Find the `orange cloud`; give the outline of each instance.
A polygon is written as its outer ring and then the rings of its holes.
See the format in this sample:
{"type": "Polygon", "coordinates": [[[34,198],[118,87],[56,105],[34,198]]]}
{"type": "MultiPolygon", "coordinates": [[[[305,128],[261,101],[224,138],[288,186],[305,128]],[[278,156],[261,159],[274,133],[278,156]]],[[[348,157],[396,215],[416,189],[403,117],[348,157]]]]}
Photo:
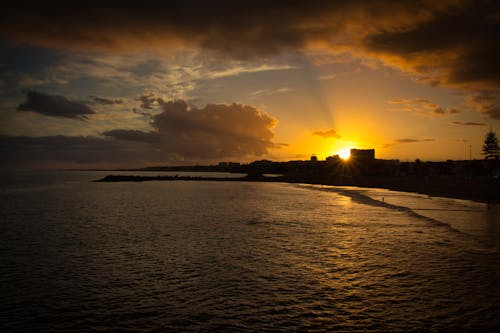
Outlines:
{"type": "MultiPolygon", "coordinates": [[[[274,135],[273,130],[277,123],[275,118],[251,106],[239,104],[209,104],[202,108],[189,107],[184,100],[168,101],[157,99],[162,112],[151,116],[151,131],[125,129],[114,129],[106,131],[100,136],[68,136],[62,135],[33,137],[0,135],[0,154],[2,158],[2,167],[10,168],[17,167],[39,167],[45,165],[64,165],[74,167],[79,165],[136,166],[167,163],[183,163],[216,162],[223,158],[236,158],[240,161],[250,160],[268,154],[270,149],[281,148],[287,144],[273,142],[274,135]]],[[[66,99],[55,99],[59,102],[68,103],[66,99]]]]}
{"type": "Polygon", "coordinates": [[[212,158],[261,156],[268,153],[268,149],[281,147],[272,141],[274,134],[271,130],[277,125],[277,120],[266,113],[261,112],[254,107],[235,103],[229,105],[223,104],[208,104],[203,108],[189,107],[184,100],[166,101],[158,97],[156,101],[162,110],[162,112],[151,117],[152,130],[148,132],[136,130],[116,129],[104,132],[104,136],[111,137],[118,140],[144,143],[159,150],[164,154],[196,159],[208,159],[212,158]]]}
{"type": "MultiPolygon", "coordinates": [[[[251,59],[272,56],[291,51],[327,50],[331,55],[348,54],[376,64],[381,63],[415,75],[422,82],[449,86],[477,94],[487,91],[497,91],[500,87],[500,45],[497,40],[500,33],[500,3],[496,1],[449,0],[445,1],[393,1],[385,0],[340,2],[312,0],[305,2],[273,1],[240,2],[231,4],[189,0],[173,5],[167,2],[75,2],[70,6],[54,1],[37,1],[9,2],[4,4],[0,16],[0,36],[6,40],[45,47],[76,50],[108,52],[133,52],[148,50],[163,52],[184,47],[202,49],[226,58],[251,59]]],[[[493,118],[500,119],[496,104],[480,111],[493,118]]]]}
{"type": "Polygon", "coordinates": [[[487,126],[487,124],[485,123],[471,122],[467,122],[455,121],[451,123],[458,125],[471,126],[487,126]]]}
{"type": "Polygon", "coordinates": [[[468,96],[467,101],[468,106],[489,117],[495,119],[500,120],[500,93],[492,91],[484,91],[486,92],[481,92],[475,95],[468,96]]]}
{"type": "Polygon", "coordinates": [[[160,49],[175,46],[199,47],[242,58],[275,54],[299,48],[323,46],[340,48],[358,43],[366,36],[381,32],[413,28],[438,16],[458,6],[454,1],[441,1],[439,6],[430,3],[424,4],[404,1],[398,2],[386,0],[373,1],[329,2],[313,0],[307,2],[269,1],[242,2],[229,6],[223,2],[213,3],[191,0],[173,5],[169,3],[151,2],[134,3],[109,1],[103,2],[87,1],[65,6],[57,1],[26,1],[21,3],[11,2],[4,4],[0,20],[0,34],[15,41],[48,47],[112,51],[135,51],[139,49],[160,49]]]}
{"type": "Polygon", "coordinates": [[[402,138],[404,139],[399,139],[394,142],[399,143],[411,143],[428,142],[432,142],[436,140],[434,139],[429,138],[427,139],[420,139],[406,138],[402,138]]]}
{"type": "Polygon", "coordinates": [[[319,136],[325,138],[334,138],[338,139],[342,137],[337,133],[337,131],[333,129],[329,129],[331,130],[321,131],[317,131],[313,132],[313,135],[319,136]]]}
{"type": "Polygon", "coordinates": [[[443,108],[429,100],[421,98],[411,99],[405,99],[400,98],[387,101],[387,102],[392,108],[390,110],[397,111],[413,112],[420,115],[435,117],[436,116],[441,116],[460,113],[460,111],[454,108],[443,108]]]}

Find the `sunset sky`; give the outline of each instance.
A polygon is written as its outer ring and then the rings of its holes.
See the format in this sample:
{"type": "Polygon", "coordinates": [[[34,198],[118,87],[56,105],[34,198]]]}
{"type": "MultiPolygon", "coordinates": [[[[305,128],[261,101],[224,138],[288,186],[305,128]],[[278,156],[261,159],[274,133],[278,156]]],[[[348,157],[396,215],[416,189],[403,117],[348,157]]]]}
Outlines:
{"type": "Polygon", "coordinates": [[[143,1],[132,3],[105,1],[19,1],[2,5],[0,16],[0,149],[3,168],[87,167],[139,167],[151,165],[207,164],[222,161],[284,160],[305,159],[316,153],[321,160],[346,148],[376,148],[376,158],[408,160],[435,160],[458,159],[481,158],[480,149],[486,133],[491,128],[500,135],[500,1],[298,1],[187,1],[171,2],[143,1]]]}

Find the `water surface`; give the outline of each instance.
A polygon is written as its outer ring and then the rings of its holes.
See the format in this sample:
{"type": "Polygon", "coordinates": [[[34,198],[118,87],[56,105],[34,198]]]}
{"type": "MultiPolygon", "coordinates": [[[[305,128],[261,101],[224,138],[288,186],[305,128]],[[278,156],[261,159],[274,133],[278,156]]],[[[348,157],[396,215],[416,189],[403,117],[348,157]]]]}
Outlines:
{"type": "Polygon", "coordinates": [[[1,332],[159,331],[368,331],[443,331],[500,331],[500,291],[498,285],[500,269],[499,222],[498,208],[489,208],[479,203],[382,190],[268,183],[183,181],[130,183],[91,183],[106,174],[101,172],[47,172],[41,175],[12,173],[1,175],[0,204],[0,304],[2,316],[1,332]]]}

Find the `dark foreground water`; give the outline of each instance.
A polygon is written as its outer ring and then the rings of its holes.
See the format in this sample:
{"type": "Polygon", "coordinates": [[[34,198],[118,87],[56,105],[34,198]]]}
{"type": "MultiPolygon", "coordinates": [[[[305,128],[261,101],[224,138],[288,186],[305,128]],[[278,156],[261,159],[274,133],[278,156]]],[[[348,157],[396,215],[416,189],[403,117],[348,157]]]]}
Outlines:
{"type": "Polygon", "coordinates": [[[387,191],[269,183],[197,182],[90,183],[103,173],[45,173],[35,178],[33,174],[2,174],[0,194],[0,332],[88,332],[239,331],[500,331],[500,220],[498,208],[471,202],[387,191]]]}

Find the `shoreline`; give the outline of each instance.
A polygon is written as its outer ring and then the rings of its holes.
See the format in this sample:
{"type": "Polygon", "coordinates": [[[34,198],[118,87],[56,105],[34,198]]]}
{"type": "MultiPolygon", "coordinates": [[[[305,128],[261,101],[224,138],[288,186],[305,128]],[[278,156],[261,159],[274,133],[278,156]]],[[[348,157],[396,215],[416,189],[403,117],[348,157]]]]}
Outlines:
{"type": "Polygon", "coordinates": [[[377,188],[405,192],[423,194],[431,196],[458,199],[470,200],[487,204],[491,203],[500,204],[500,182],[491,180],[463,179],[439,177],[417,178],[402,177],[378,178],[334,179],[299,177],[284,176],[274,177],[267,177],[260,175],[254,175],[250,174],[244,177],[212,177],[190,176],[148,176],[126,175],[108,175],[93,182],[132,182],[155,181],[217,181],[270,182],[297,183],[332,186],[354,186],[364,188],[377,188]]]}

